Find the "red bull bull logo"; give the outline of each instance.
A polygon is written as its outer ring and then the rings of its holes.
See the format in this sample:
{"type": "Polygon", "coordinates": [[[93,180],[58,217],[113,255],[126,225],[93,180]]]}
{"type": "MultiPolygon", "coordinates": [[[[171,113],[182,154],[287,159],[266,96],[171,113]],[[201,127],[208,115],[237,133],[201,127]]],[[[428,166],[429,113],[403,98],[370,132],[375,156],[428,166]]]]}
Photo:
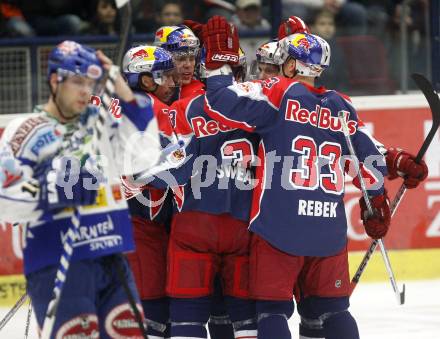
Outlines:
{"type": "Polygon", "coordinates": [[[163,43],[167,42],[168,36],[174,31],[175,27],[173,26],[166,26],[156,31],[155,36],[155,41],[158,42],[163,43]]]}
{"type": "Polygon", "coordinates": [[[155,36],[158,38],[162,39],[164,34],[164,33],[163,29],[158,29],[160,30],[156,31],[155,36]]]}
{"type": "Polygon", "coordinates": [[[310,47],[310,43],[306,36],[303,34],[298,34],[290,43],[296,47],[302,47],[304,50],[309,51],[310,47]]]}
{"type": "Polygon", "coordinates": [[[145,49],[141,49],[132,54],[132,59],[137,58],[148,58],[149,56],[149,54],[147,50],[145,49]]]}

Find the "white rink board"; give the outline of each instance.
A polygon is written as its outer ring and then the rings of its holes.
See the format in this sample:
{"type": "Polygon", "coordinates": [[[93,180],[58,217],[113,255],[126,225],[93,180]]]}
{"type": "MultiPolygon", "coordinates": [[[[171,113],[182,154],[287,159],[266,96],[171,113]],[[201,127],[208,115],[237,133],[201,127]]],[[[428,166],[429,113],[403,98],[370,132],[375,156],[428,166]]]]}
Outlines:
{"type": "MultiPolygon", "coordinates": [[[[431,339],[440,338],[440,300],[439,296],[440,286],[440,280],[430,280],[426,281],[410,281],[406,283],[406,304],[398,307],[390,283],[360,283],[357,287],[351,300],[351,311],[358,323],[362,339],[431,339]]],[[[0,338],[11,339],[23,339],[28,305],[24,305],[17,314],[0,333],[0,338]]],[[[290,322],[293,339],[298,338],[297,332],[298,314],[295,312],[290,322]]],[[[33,319],[29,339],[38,339],[35,320],[33,319]]],[[[0,319],[9,310],[0,307],[0,319]]]]}

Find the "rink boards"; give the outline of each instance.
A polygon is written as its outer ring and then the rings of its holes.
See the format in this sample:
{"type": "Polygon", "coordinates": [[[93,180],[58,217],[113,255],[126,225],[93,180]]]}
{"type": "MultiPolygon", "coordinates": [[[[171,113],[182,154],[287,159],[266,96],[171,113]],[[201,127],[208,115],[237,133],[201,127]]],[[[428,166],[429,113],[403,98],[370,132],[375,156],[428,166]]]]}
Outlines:
{"type": "MultiPolygon", "coordinates": [[[[440,254],[440,135],[438,131],[425,157],[429,170],[429,177],[419,188],[407,192],[393,219],[389,233],[385,239],[397,280],[440,278],[440,262],[437,258],[440,254]]],[[[427,104],[423,96],[418,94],[405,95],[361,97],[352,98],[360,116],[377,139],[387,146],[399,146],[413,153],[417,152],[431,126],[431,115],[427,104]]],[[[9,304],[18,299],[25,289],[24,280],[21,274],[21,233],[19,228],[0,224],[0,305],[9,304]]],[[[355,270],[370,242],[364,231],[359,216],[358,200],[360,196],[359,191],[347,179],[345,201],[347,213],[351,273],[355,270]]],[[[375,253],[361,281],[375,281],[386,280],[387,276],[379,253],[375,253]]],[[[391,200],[400,186],[401,179],[386,183],[391,200]]],[[[20,115],[0,115],[0,130],[13,118],[20,115]]]]}

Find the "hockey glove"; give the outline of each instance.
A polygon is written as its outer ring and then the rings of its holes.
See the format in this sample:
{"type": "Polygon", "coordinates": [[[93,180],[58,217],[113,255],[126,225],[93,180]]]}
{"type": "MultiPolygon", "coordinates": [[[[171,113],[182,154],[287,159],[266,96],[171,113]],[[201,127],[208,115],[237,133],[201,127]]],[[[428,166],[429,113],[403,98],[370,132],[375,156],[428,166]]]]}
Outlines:
{"type": "Polygon", "coordinates": [[[383,194],[372,197],[370,200],[374,213],[374,216],[369,216],[368,210],[365,201],[363,197],[359,200],[361,211],[361,218],[365,227],[366,232],[370,237],[374,239],[378,239],[383,238],[386,234],[388,230],[390,224],[391,216],[389,201],[386,191],[383,194]]]}
{"type": "Polygon", "coordinates": [[[203,43],[203,38],[202,33],[203,27],[204,25],[196,21],[190,20],[184,20],[183,23],[186,26],[192,30],[192,31],[197,37],[200,41],[200,45],[204,44],[203,43]]]}
{"type": "Polygon", "coordinates": [[[207,24],[203,26],[203,39],[207,52],[205,64],[207,69],[215,69],[219,68],[225,64],[238,65],[239,59],[239,43],[238,32],[234,25],[228,23],[224,17],[220,16],[214,16],[208,20],[207,24]]]}
{"type": "Polygon", "coordinates": [[[391,148],[387,150],[386,161],[389,175],[389,179],[392,180],[398,177],[403,177],[405,187],[409,189],[416,188],[419,184],[421,182],[427,178],[428,174],[428,169],[426,164],[422,159],[419,164],[415,160],[415,156],[407,152],[400,149],[391,148]]]}
{"type": "Polygon", "coordinates": [[[55,170],[51,160],[43,164],[35,171],[35,177],[38,181],[40,185],[40,195],[38,207],[43,210],[54,210],[69,207],[91,205],[95,203],[98,191],[99,185],[98,179],[83,166],[79,166],[79,162],[76,163],[72,160],[58,162],[55,170]]]}
{"type": "Polygon", "coordinates": [[[309,29],[302,19],[296,16],[290,16],[289,18],[280,24],[278,31],[278,39],[280,40],[284,38],[289,35],[297,33],[310,33],[309,29]]]}

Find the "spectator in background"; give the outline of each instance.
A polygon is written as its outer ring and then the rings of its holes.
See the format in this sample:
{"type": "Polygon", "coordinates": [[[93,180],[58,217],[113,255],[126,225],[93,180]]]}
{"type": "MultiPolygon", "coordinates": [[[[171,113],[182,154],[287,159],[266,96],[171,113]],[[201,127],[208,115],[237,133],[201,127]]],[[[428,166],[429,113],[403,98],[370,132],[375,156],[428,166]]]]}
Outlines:
{"type": "Polygon", "coordinates": [[[97,35],[114,35],[118,34],[119,30],[119,18],[118,18],[116,5],[114,0],[93,0],[90,7],[91,9],[90,14],[91,12],[92,17],[90,25],[82,32],[86,34],[97,35]]]}
{"type": "Polygon", "coordinates": [[[270,23],[266,19],[262,17],[261,12],[261,0],[236,0],[236,14],[232,15],[231,21],[238,29],[241,32],[245,32],[263,30],[269,30],[271,27],[270,23]]]}
{"type": "Polygon", "coordinates": [[[132,22],[136,33],[140,33],[142,34],[147,33],[154,32],[156,28],[156,13],[158,9],[158,0],[132,0],[132,22]]]}
{"type": "Polygon", "coordinates": [[[338,28],[338,35],[362,35],[366,33],[367,25],[367,13],[365,8],[362,4],[350,1],[351,0],[282,0],[284,14],[286,19],[291,15],[295,15],[300,17],[307,22],[310,22],[314,10],[324,9],[334,14],[336,25],[338,28]]]}
{"type": "Polygon", "coordinates": [[[169,0],[164,2],[160,9],[159,13],[157,14],[156,21],[159,26],[175,26],[183,23],[184,18],[183,17],[183,10],[182,5],[179,1],[173,0],[169,0]]]}
{"type": "Polygon", "coordinates": [[[87,4],[86,0],[78,0],[74,1],[64,0],[21,0],[19,6],[23,12],[25,18],[34,29],[38,35],[43,36],[68,35],[79,35],[87,24],[83,18],[87,15],[83,10],[87,8],[87,4]]]}
{"type": "Polygon", "coordinates": [[[390,13],[395,5],[396,0],[353,0],[353,1],[363,5],[367,12],[367,34],[372,35],[383,38],[383,36],[387,28],[387,25],[390,18],[390,13]]]}
{"type": "Polygon", "coordinates": [[[6,1],[2,1],[0,4],[0,18],[1,22],[0,29],[0,35],[10,37],[30,37],[35,35],[33,28],[28,24],[24,18],[20,8],[16,6],[13,2],[6,1]]]}
{"type": "MultiPolygon", "coordinates": [[[[415,0],[410,2],[405,14],[402,0],[395,0],[394,7],[391,8],[389,26],[390,35],[389,60],[394,60],[390,64],[393,76],[397,82],[401,81],[402,65],[402,38],[400,28],[401,20],[404,21],[407,27],[407,49],[406,51],[408,59],[408,75],[414,72],[421,73],[429,73],[427,70],[429,38],[430,31],[427,31],[426,22],[430,19],[424,16],[429,14],[429,0],[415,0]]],[[[414,82],[407,79],[409,88],[416,88],[414,82]]]]}
{"type": "Polygon", "coordinates": [[[213,16],[216,15],[224,16],[229,22],[236,9],[236,6],[234,6],[234,0],[202,0],[203,6],[206,11],[205,13],[204,20],[206,21],[213,16]]]}
{"type": "MultiPolygon", "coordinates": [[[[317,80],[317,85],[322,85],[328,88],[333,88],[342,91],[348,91],[348,76],[346,67],[339,67],[345,64],[344,55],[336,42],[335,36],[336,34],[335,15],[331,12],[325,9],[313,12],[309,26],[312,34],[315,34],[325,39],[330,46],[331,52],[331,61],[330,65],[317,80]]],[[[365,68],[365,65],[361,66],[365,68]]]]}

